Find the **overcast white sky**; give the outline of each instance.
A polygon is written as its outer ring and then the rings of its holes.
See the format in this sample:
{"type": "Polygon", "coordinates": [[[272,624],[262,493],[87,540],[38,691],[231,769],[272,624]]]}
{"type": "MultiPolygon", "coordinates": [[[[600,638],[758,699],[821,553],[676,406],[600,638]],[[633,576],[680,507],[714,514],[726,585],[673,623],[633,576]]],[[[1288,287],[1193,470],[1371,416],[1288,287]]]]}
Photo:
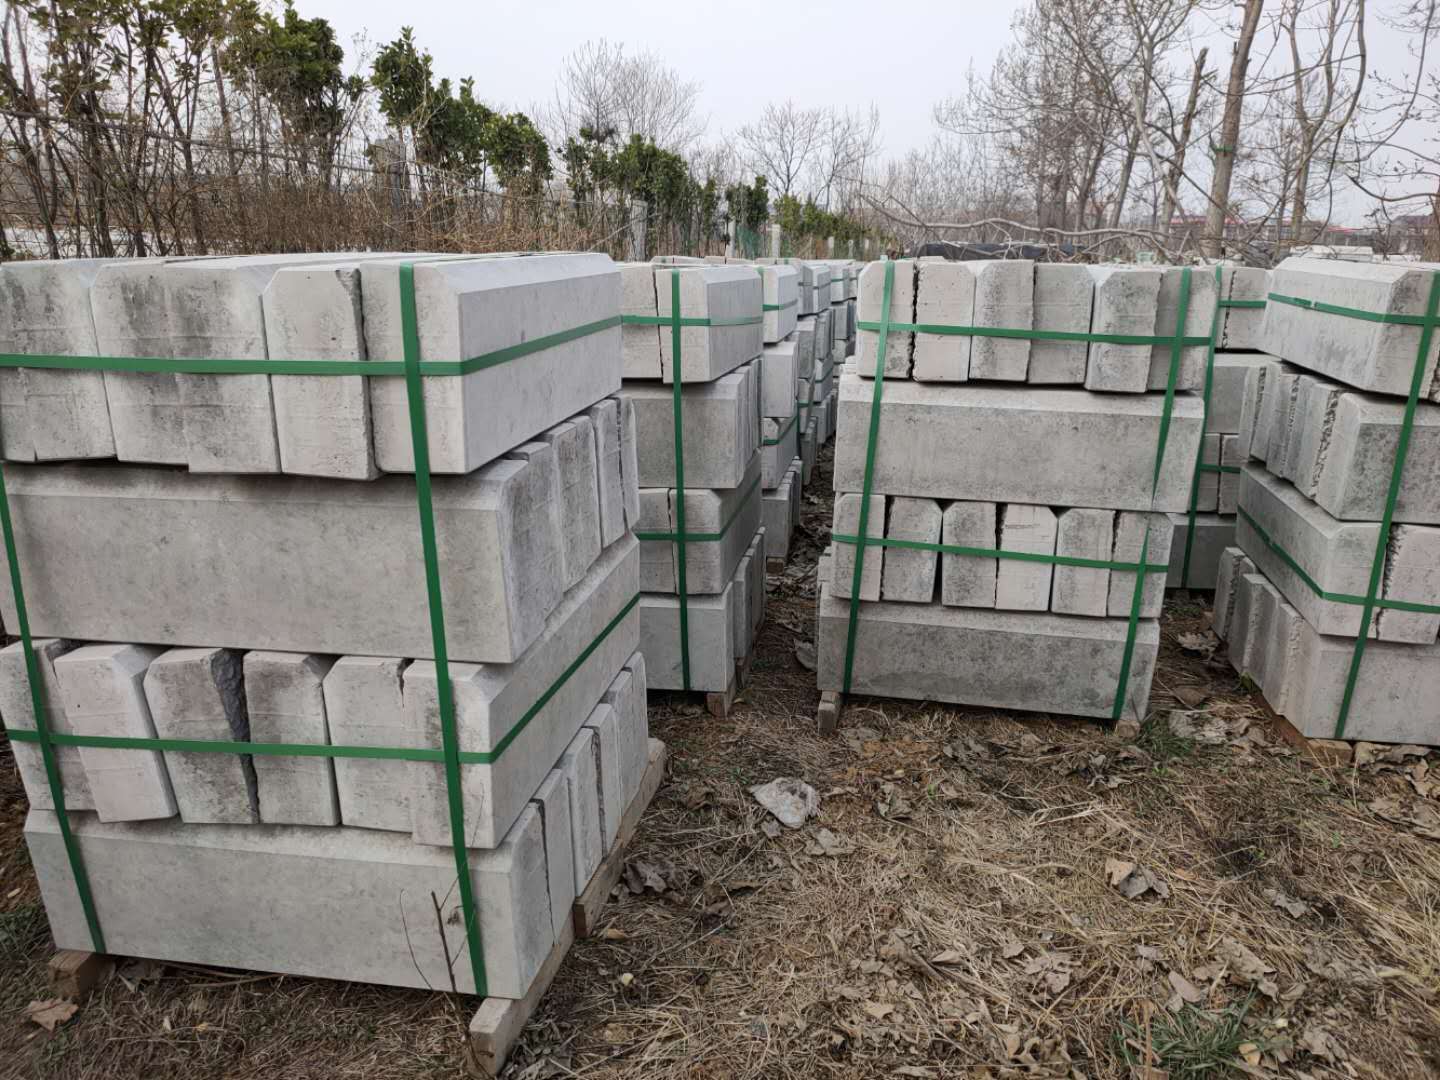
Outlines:
{"type": "Polygon", "coordinates": [[[295,0],[300,14],[328,18],[347,47],[354,34],[365,33],[373,47],[396,37],[403,25],[413,25],[418,42],[433,54],[437,76],[475,77],[477,92],[485,101],[523,110],[553,100],[555,78],[564,57],[591,38],[624,42],[630,52],[648,49],[661,55],[686,78],[703,83],[702,108],[710,117],[709,141],[754,119],[767,101],[793,98],[798,104],[861,107],[874,101],[880,109],[886,154],[898,154],[929,140],[932,103],[959,90],[971,59],[985,69],[1010,37],[1010,20],[1020,0],[903,0],[891,4],[845,0],[817,3],[740,0],[711,5],[672,0],[549,0],[503,5],[445,0],[295,0]]]}
{"type": "MultiPolygon", "coordinates": [[[[545,0],[511,6],[450,0],[294,0],[301,14],[328,18],[347,50],[347,66],[354,63],[353,39],[361,34],[371,50],[397,36],[402,26],[413,25],[418,43],[433,54],[437,76],[474,77],[478,96],[492,105],[529,111],[553,101],[555,80],[564,57],[588,40],[602,38],[625,43],[629,51],[654,50],[686,78],[702,83],[702,110],[710,119],[705,141],[713,143],[756,117],[766,102],[793,98],[797,104],[858,108],[874,102],[880,110],[884,156],[897,156],[928,142],[933,131],[932,108],[937,101],[961,91],[968,66],[986,71],[1011,38],[1010,23],[1022,0],[828,0],[824,4],[741,0],[709,6],[670,0],[545,0]]],[[[1378,24],[1372,9],[1369,27],[1372,69],[1395,75],[1407,62],[1404,40],[1378,24]]],[[[1231,42],[1223,30],[1224,8],[1212,20],[1210,65],[1222,81],[1230,63],[1231,42]]],[[[1338,201],[1336,220],[1357,223],[1365,201],[1346,191],[1338,201]]],[[[1270,44],[1257,42],[1257,57],[1270,44]]]]}

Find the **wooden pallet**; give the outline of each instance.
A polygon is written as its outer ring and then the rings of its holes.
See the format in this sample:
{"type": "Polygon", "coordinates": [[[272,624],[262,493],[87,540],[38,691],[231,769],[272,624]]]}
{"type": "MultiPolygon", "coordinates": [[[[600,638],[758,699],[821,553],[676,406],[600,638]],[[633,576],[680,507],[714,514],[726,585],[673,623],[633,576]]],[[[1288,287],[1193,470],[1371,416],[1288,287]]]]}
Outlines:
{"type": "Polygon", "coordinates": [[[1312,738],[1306,736],[1293,726],[1289,720],[1275,712],[1262,698],[1261,705],[1275,734],[1288,745],[1317,765],[1325,767],[1336,767],[1349,766],[1354,759],[1356,746],[1364,740],[1344,740],[1312,738]]]}
{"type": "Polygon", "coordinates": [[[817,733],[823,736],[834,734],[839,725],[840,715],[843,709],[844,697],[842,693],[834,691],[822,691],[820,700],[816,712],[817,733]]]}
{"type": "Polygon", "coordinates": [[[751,652],[743,658],[736,661],[736,684],[737,690],[743,690],[748,686],[751,677],[755,650],[752,644],[751,652]]]}
{"type": "Polygon", "coordinates": [[[467,1062],[473,1071],[488,1077],[498,1077],[510,1053],[543,998],[575,940],[587,936],[593,931],[601,909],[622,873],[628,848],[643,814],[659,787],[664,775],[667,753],[664,743],[652,737],[649,744],[649,759],[640,789],[622,820],[615,844],[572,908],[572,915],[523,999],[485,998],[470,1021],[468,1032],[467,1062]]]}

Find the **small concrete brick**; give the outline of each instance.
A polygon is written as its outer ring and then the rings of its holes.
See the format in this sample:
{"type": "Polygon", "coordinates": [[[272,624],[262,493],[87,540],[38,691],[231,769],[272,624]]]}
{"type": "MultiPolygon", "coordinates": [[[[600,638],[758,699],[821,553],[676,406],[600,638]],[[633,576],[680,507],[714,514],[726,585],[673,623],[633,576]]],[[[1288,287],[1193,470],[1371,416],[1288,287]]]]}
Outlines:
{"type": "MultiPolygon", "coordinates": [[[[903,259],[890,262],[870,262],[862,271],[859,278],[858,322],[879,322],[884,295],[884,279],[887,266],[894,266],[894,273],[891,297],[890,318],[893,322],[910,323],[916,307],[916,287],[918,264],[915,260],[903,259]]],[[[891,331],[887,336],[884,377],[901,379],[910,378],[914,334],[908,331],[891,331]]],[[[877,331],[859,329],[856,358],[858,375],[872,379],[875,374],[879,335],[877,331]]]]}
{"type": "MultiPolygon", "coordinates": [[[[974,264],[969,262],[921,261],[917,268],[914,320],[904,319],[919,324],[970,325],[974,319],[977,275],[974,264]]],[[[913,378],[923,381],[966,382],[970,376],[973,338],[968,336],[919,333],[914,335],[913,378]]],[[[892,347],[898,343],[899,338],[892,338],[892,347]]]]}
{"type": "MultiPolygon", "coordinates": [[[[0,649],[0,716],[9,730],[36,730],[34,707],[22,643],[18,641],[0,649]]],[[[32,643],[40,676],[41,701],[51,732],[74,735],[74,729],[66,713],[64,699],[54,669],[55,660],[77,647],[76,643],[60,639],[35,638],[32,643]]],[[[30,805],[37,809],[54,810],[54,803],[40,746],[36,743],[11,740],[10,747],[30,805]]],[[[68,810],[94,810],[95,805],[78,747],[55,745],[53,750],[61,778],[63,796],[68,810]]]]}
{"type": "MultiPolygon", "coordinates": [[[[1066,509],[1058,517],[1055,553],[1059,556],[1109,561],[1113,546],[1115,513],[1107,510],[1066,509]]],[[[1050,608],[1054,613],[1102,617],[1107,614],[1110,571],[1106,569],[1057,565],[1054,569],[1052,595],[1050,608]]]]}
{"type": "MultiPolygon", "coordinates": [[[[933,551],[890,547],[884,549],[881,598],[885,600],[919,603],[929,603],[935,600],[938,554],[933,551]]],[[[939,544],[942,532],[942,510],[935,500],[899,497],[889,500],[888,521],[884,535],[887,539],[939,544]]]]}
{"type": "Polygon", "coordinates": [[[531,806],[538,812],[542,824],[549,899],[553,933],[558,941],[573,918],[573,904],[578,893],[574,875],[573,834],[568,782],[563,771],[557,768],[547,774],[531,801],[531,806]]]}
{"type": "MultiPolygon", "coordinates": [[[[1215,317],[1218,289],[1214,274],[1192,269],[1188,271],[1190,276],[1189,292],[1183,336],[1205,338],[1210,336],[1215,317]]],[[[1176,334],[1182,278],[1188,269],[1179,267],[1166,267],[1163,272],[1157,300],[1157,311],[1153,332],[1157,337],[1176,334]]],[[[1203,388],[1208,347],[1202,345],[1182,346],[1176,377],[1176,390],[1198,391],[1203,388]]],[[[1151,352],[1148,388],[1153,391],[1162,391],[1166,388],[1172,359],[1172,345],[1154,345],[1151,352]]]]}
{"type": "MultiPolygon", "coordinates": [[[[71,728],[78,735],[153,738],[157,735],[143,690],[144,675],[151,661],[161,653],[159,649],[135,645],[107,644],[83,646],[54,659],[54,670],[71,728]]],[[[108,822],[146,821],[176,816],[176,803],[162,755],[156,751],[80,747],[80,753],[99,819],[108,822]]]]}
{"type": "MultiPolygon", "coordinates": [[[[151,662],[144,680],[144,691],[157,735],[166,739],[250,742],[250,732],[240,652],[225,649],[179,648],[166,651],[151,662]]],[[[259,821],[257,785],[253,759],[247,755],[174,751],[162,752],[182,822],[204,824],[253,824],[259,821]]]]}
{"type": "MultiPolygon", "coordinates": [[[[995,608],[997,560],[993,558],[944,553],[941,562],[941,601],[948,606],[995,608]]],[[[942,543],[948,546],[960,546],[994,550],[998,549],[997,507],[994,502],[953,502],[943,511],[942,543]]]]}
{"type": "MultiPolygon", "coordinates": [[[[403,680],[408,661],[396,658],[344,656],[335,661],[322,683],[326,717],[331,741],[337,745],[421,748],[419,733],[407,722],[403,706],[403,680]]],[[[410,833],[413,827],[411,804],[412,780],[410,763],[404,760],[335,758],[334,768],[340,820],[343,825],[410,833]]]]}
{"type": "MultiPolygon", "coordinates": [[[[1135,512],[1122,512],[1117,516],[1112,562],[1139,563],[1144,548],[1145,562],[1149,565],[1169,566],[1173,526],[1166,513],[1146,514],[1135,512]]],[[[1136,586],[1134,572],[1111,570],[1108,610],[1111,616],[1129,616],[1136,586]]],[[[1148,619],[1160,617],[1167,577],[1159,573],[1147,573],[1142,595],[1140,617],[1148,619]]]]}
{"type": "MultiPolygon", "coordinates": [[[[1095,286],[1087,266],[1039,262],[1034,268],[1034,329],[1044,331],[1086,333],[1090,331],[1095,286]]],[[[1053,385],[1081,385],[1085,381],[1088,347],[1085,342],[1033,340],[1030,344],[1030,359],[1026,380],[1032,384],[1053,385]]]]}
{"type": "MultiPolygon", "coordinates": [[[[322,684],[334,660],[313,655],[256,650],[245,654],[243,666],[246,698],[252,742],[327,744],[331,743],[322,684]]],[[[254,759],[261,821],[268,824],[334,826],[340,823],[333,764],[330,758],[257,755],[254,759]]]]}
{"type": "Polygon", "coordinates": [[[541,433],[536,441],[547,442],[555,449],[559,472],[560,486],[558,503],[562,542],[562,580],[567,591],[583,578],[602,549],[594,431],[588,416],[581,415],[541,433]]]}
{"type": "MultiPolygon", "coordinates": [[[[1001,558],[997,568],[996,609],[1043,612],[1049,609],[1052,578],[1054,567],[1050,564],[1001,558]]],[[[1054,556],[1057,536],[1057,521],[1055,513],[1047,507],[1021,504],[1007,504],[1000,509],[1000,550],[1054,556]]]]}
{"type": "Polygon", "coordinates": [[[573,849],[573,874],[578,893],[583,892],[605,856],[600,800],[600,776],[598,768],[597,735],[592,728],[582,727],[562,755],[558,767],[566,779],[571,816],[571,834],[573,849]]]}
{"type": "MultiPolygon", "coordinates": [[[[725,692],[735,679],[734,630],[734,586],[731,582],[719,596],[692,596],[687,599],[687,618],[691,691],[725,692]]],[[[679,617],[679,597],[642,592],[640,600],[640,651],[644,654],[650,689],[684,690],[679,617]]]]}
{"type": "Polygon", "coordinates": [[[596,766],[599,783],[600,798],[599,811],[603,850],[609,852],[614,846],[625,807],[623,765],[620,744],[619,720],[615,710],[603,701],[596,705],[587,718],[584,726],[596,734],[592,744],[596,755],[596,766]]]}
{"type": "Polygon", "coordinates": [[[1184,514],[1168,515],[1173,527],[1166,588],[1210,589],[1216,587],[1222,552],[1236,543],[1236,517],[1197,513],[1195,517],[1195,539],[1190,549],[1190,560],[1188,576],[1185,572],[1186,545],[1189,529],[1189,516],[1184,514]]]}
{"type": "MultiPolygon", "coordinates": [[[[856,565],[857,544],[836,541],[833,569],[833,596],[846,600],[850,599],[856,565]]],[[[879,601],[881,594],[883,567],[887,553],[884,547],[877,545],[866,545],[859,594],[860,600],[879,601]]],[[[833,535],[858,537],[862,495],[847,493],[837,495],[834,502],[833,535]]],[[[870,495],[865,537],[879,539],[885,536],[886,502],[884,495],[870,495]]]]}
{"type": "MultiPolygon", "coordinates": [[[[1090,270],[1095,286],[1090,332],[1100,334],[1153,335],[1155,330],[1163,270],[1156,268],[1106,266],[1091,266],[1090,270]]],[[[1148,385],[1151,362],[1151,346],[1093,342],[1089,347],[1085,384],[1086,389],[1144,394],[1148,385]]]]}
{"type": "Polygon", "coordinates": [[[593,430],[598,473],[597,484],[601,547],[606,547],[618,540],[626,530],[622,468],[622,445],[619,401],[608,397],[586,411],[593,430]]]}
{"type": "MultiPolygon", "coordinates": [[[[969,263],[976,277],[974,326],[1029,330],[1033,328],[1035,265],[1031,260],[976,260],[969,263]]],[[[973,340],[969,371],[971,379],[1024,382],[1028,371],[1031,343],[1028,339],[977,336],[973,340]]]]}

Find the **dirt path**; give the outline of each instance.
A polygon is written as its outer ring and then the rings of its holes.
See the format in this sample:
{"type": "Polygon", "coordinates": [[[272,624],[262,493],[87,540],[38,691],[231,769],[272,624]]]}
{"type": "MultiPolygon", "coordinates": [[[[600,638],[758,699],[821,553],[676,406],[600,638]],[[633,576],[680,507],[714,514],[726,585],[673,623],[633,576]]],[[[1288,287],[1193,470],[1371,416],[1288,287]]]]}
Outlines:
{"type": "MultiPolygon", "coordinates": [[[[652,699],[651,730],[671,745],[672,772],[638,834],[629,881],[605,911],[602,934],[576,945],[511,1064],[511,1077],[706,1078],[768,1077],[1139,1076],[1148,1046],[1153,1078],[1231,1074],[1414,1077],[1440,1073],[1440,843],[1389,819],[1440,806],[1421,759],[1325,770],[1276,745],[1259,707],[1223,661],[1180,649],[1175,636],[1204,628],[1202,604],[1182,597],[1169,605],[1151,720],[1134,743],[1118,741],[1097,724],[863,699],[847,711],[840,739],[813,737],[814,681],[794,652],[814,631],[813,563],[829,521],[828,500],[811,496],[792,569],[771,581],[770,605],[751,685],[731,719],[717,722],[681,697],[652,699]],[[803,778],[822,794],[820,818],[799,832],[775,830],[746,789],[781,775],[803,778]],[[1193,725],[1170,725],[1164,714],[1187,699],[1204,712],[1193,725]]],[[[24,1004],[43,995],[47,934],[19,835],[24,799],[7,753],[0,789],[0,1073],[54,1077],[426,1077],[463,1074],[461,1036],[468,1012],[438,995],[142,966],[111,982],[52,1037],[21,1021],[24,1004]]],[[[828,454],[810,490],[829,491],[828,454]]]]}

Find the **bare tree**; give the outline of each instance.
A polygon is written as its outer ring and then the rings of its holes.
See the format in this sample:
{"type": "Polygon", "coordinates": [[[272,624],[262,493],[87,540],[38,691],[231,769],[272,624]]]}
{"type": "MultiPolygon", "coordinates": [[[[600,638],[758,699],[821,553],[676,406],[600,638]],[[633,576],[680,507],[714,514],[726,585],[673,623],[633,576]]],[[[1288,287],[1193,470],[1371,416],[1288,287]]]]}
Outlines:
{"type": "Polygon", "coordinates": [[[1242,21],[1234,47],[1219,133],[1219,143],[1213,147],[1213,170],[1202,249],[1208,257],[1218,257],[1222,254],[1225,225],[1229,215],[1231,186],[1239,141],[1250,56],[1258,27],[1264,0],[1241,0],[1243,7],[1242,21]]]}
{"type": "Polygon", "coordinates": [[[847,195],[863,182],[867,165],[879,151],[880,118],[878,108],[872,104],[867,110],[825,110],[819,124],[819,137],[811,172],[811,190],[822,209],[830,210],[843,204],[847,195]]]}
{"type": "Polygon", "coordinates": [[[768,177],[777,196],[797,195],[801,181],[813,164],[823,144],[825,115],[823,110],[799,108],[792,100],[787,99],[783,104],[767,104],[758,121],[740,128],[738,135],[748,161],[754,170],[768,177]]]}
{"type": "Polygon", "coordinates": [[[699,112],[700,83],[684,79],[657,55],[648,51],[627,56],[625,44],[601,40],[588,42],[565,58],[557,82],[555,100],[549,119],[552,139],[557,145],[585,128],[598,132],[612,129],[623,143],[635,134],[650,140],[661,148],[679,153],[687,152],[703,135],[708,121],[699,112]]]}

